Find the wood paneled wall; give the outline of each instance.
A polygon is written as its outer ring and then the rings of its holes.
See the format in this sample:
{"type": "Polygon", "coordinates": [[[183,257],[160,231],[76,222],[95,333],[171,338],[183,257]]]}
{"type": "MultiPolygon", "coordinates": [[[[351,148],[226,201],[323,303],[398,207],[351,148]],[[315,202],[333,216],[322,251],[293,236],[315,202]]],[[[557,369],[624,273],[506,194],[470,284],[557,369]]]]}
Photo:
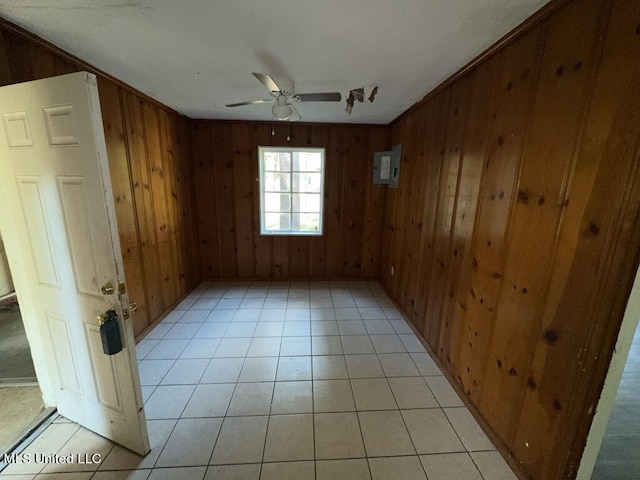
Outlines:
{"type": "Polygon", "coordinates": [[[378,274],[378,251],[382,214],[383,187],[372,185],[372,166],[373,152],[387,149],[388,142],[388,126],[305,124],[274,124],[269,123],[259,122],[233,122],[198,120],[191,123],[201,261],[203,278],[277,278],[281,277],[310,278],[375,278],[378,274]],[[258,167],[257,146],[325,147],[326,151],[325,172],[324,235],[320,237],[260,236],[258,167]]]}
{"type": "Polygon", "coordinates": [[[189,120],[76,59],[9,24],[0,23],[0,85],[23,82],[83,70],[87,70],[97,74],[104,126],[129,298],[138,304],[138,309],[132,316],[135,335],[140,334],[170,307],[195,287],[200,280],[199,257],[197,242],[197,227],[193,214],[195,203],[190,141],[189,120]]]}
{"type": "Polygon", "coordinates": [[[386,189],[379,277],[483,417],[520,464],[528,479],[574,479],[640,256],[640,39],[640,2],[633,0],[576,0],[561,7],[392,124],[390,141],[404,146],[399,190],[386,189]]]}

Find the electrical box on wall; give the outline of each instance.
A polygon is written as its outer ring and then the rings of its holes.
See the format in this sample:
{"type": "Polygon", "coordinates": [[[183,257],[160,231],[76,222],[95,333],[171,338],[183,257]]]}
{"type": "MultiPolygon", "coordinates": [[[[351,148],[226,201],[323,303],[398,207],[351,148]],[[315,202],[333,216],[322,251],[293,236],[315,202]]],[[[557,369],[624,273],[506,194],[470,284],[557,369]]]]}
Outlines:
{"type": "Polygon", "coordinates": [[[393,146],[391,151],[378,152],[374,152],[373,178],[373,184],[384,184],[388,185],[392,188],[397,188],[399,181],[399,174],[401,159],[401,144],[393,146]]]}

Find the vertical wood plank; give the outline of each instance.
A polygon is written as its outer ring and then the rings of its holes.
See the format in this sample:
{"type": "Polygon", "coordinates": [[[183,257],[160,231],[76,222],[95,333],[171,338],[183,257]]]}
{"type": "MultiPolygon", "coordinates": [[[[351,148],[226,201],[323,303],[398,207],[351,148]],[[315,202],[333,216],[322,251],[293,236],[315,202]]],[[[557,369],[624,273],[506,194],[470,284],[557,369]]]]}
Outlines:
{"type": "Polygon", "coordinates": [[[250,176],[253,170],[252,165],[254,154],[251,142],[251,132],[248,124],[233,123],[232,128],[233,162],[234,203],[237,264],[238,268],[237,275],[241,277],[254,277],[253,224],[254,215],[253,206],[253,182],[250,176]]]}
{"type": "Polygon", "coordinates": [[[98,79],[98,85],[111,180],[115,204],[119,235],[129,299],[138,304],[138,310],[131,316],[134,334],[138,334],[146,328],[150,321],[146,297],[144,272],[142,266],[134,199],[132,193],[129,161],[125,137],[119,89],[113,83],[98,79]]]}

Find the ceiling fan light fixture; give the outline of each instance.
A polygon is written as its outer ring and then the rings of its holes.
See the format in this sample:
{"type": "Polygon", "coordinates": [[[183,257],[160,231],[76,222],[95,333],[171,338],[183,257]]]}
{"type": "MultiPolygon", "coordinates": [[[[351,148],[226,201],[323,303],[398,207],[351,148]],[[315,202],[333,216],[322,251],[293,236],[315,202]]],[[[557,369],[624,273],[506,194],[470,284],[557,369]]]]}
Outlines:
{"type": "Polygon", "coordinates": [[[285,96],[279,96],[276,103],[272,108],[272,112],[275,118],[279,120],[286,120],[292,115],[293,111],[292,107],[287,104],[285,96]]]}

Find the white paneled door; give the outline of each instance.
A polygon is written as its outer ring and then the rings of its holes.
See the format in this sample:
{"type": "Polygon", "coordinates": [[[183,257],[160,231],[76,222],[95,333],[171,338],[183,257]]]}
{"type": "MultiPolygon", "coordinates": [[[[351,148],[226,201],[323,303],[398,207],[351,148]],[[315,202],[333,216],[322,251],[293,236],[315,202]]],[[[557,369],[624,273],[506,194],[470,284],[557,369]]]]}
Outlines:
{"type": "Polygon", "coordinates": [[[7,252],[41,389],[46,404],[57,407],[62,415],[140,454],[147,454],[149,447],[131,323],[101,116],[96,77],[91,73],[80,72],[67,75],[2,87],[0,93],[0,227],[7,252]],[[124,349],[113,356],[103,353],[98,317],[112,308],[117,312],[124,349]]]}

